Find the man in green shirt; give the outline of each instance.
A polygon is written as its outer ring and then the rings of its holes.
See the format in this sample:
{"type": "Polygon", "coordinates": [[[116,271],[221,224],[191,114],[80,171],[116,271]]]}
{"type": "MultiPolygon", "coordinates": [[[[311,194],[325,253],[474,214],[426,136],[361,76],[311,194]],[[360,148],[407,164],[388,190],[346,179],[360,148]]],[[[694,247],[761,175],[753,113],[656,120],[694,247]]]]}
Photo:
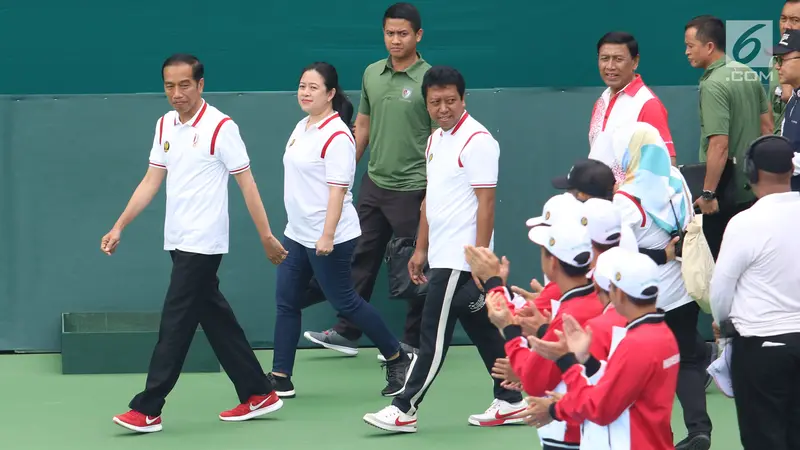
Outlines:
{"type": "MultiPolygon", "coordinates": [[[[779,83],[778,69],[775,63],[775,57],[770,62],[771,72],[770,70],[769,87],[767,93],[772,102],[772,106],[774,126],[774,133],[780,135],[786,105],[791,95],[793,88],[789,85],[783,85],[779,83]]],[[[779,24],[780,34],[783,35],[787,30],[800,29],[800,0],[786,0],[781,13],[779,24]]]]}
{"type": "Polygon", "coordinates": [[[702,196],[694,203],[704,215],[703,227],[712,255],[716,258],[725,228],[731,217],[752,205],[755,199],[749,188],[742,168],[746,151],[751,142],[762,135],[774,133],[773,117],[770,103],[758,74],[746,65],[733,61],[726,63],[725,46],[725,29],[722,20],[709,16],[702,16],[692,20],[686,27],[685,36],[687,57],[692,66],[705,69],[700,81],[699,103],[700,113],[700,160],[707,164],[702,196]],[[718,185],[724,169],[729,160],[733,163],[733,175],[730,182],[734,183],[735,197],[730,206],[721,210],[716,193],[726,188],[718,185]]]}
{"type": "MultiPolygon", "coordinates": [[[[438,127],[429,115],[421,91],[422,78],[431,66],[421,57],[416,48],[422,37],[421,18],[417,9],[409,3],[396,3],[386,10],[383,21],[384,40],[389,56],[368,66],[363,74],[361,98],[355,124],[356,158],[360,160],[369,144],[370,148],[368,170],[361,182],[357,205],[362,231],[354,257],[352,273],[356,291],[366,300],[370,300],[387,245],[392,237],[415,237],[419,225],[421,204],[425,196],[426,182],[425,150],[432,130],[438,127]]],[[[356,355],[361,331],[340,315],[338,323],[331,329],[324,332],[307,331],[304,335],[309,341],[348,355],[356,355]]],[[[418,350],[423,298],[409,300],[403,343],[404,350],[411,352],[418,350]]]]}

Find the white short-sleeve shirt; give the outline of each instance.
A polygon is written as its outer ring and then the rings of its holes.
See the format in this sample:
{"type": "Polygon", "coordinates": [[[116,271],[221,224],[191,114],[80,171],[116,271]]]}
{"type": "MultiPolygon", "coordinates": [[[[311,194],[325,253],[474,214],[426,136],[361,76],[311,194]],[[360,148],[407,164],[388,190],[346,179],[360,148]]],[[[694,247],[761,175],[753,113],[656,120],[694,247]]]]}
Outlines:
{"type": "MultiPolygon", "coordinates": [[[[464,245],[476,245],[478,200],[474,189],[497,187],[500,146],[488,130],[465,111],[458,123],[449,132],[438,128],[429,139],[426,154],[427,167],[426,216],[429,228],[428,262],[431,268],[444,268],[467,271],[471,270],[465,258],[464,245]]],[[[493,250],[494,240],[494,230],[488,247],[493,250]]]]}
{"type": "MultiPolygon", "coordinates": [[[[630,229],[635,237],[636,248],[655,249],[664,249],[672,239],[669,233],[656,225],[636,200],[619,190],[613,197],[613,204],[618,207],[622,216],[622,227],[630,229]]],[[[677,260],[673,260],[658,266],[660,277],[657,307],[667,311],[680,307],[693,301],[686,289],[682,275],[681,262],[677,260]]]]}
{"type": "Polygon", "coordinates": [[[203,254],[224,254],[228,252],[229,244],[228,185],[229,174],[239,174],[249,169],[250,163],[247,151],[235,122],[213,106],[204,101],[196,115],[185,123],[181,123],[177,111],[170,111],[157,121],[149,162],[149,166],[167,170],[166,185],[166,210],[164,240],[164,249],[203,254]]]}
{"type": "Polygon", "coordinates": [[[322,236],[327,214],[330,186],[347,188],[343,203],[342,212],[334,234],[334,245],[349,241],[360,236],[361,232],[359,219],[353,203],[352,189],[356,170],[356,152],[353,137],[348,127],[339,117],[339,113],[334,113],[306,129],[308,122],[308,117],[300,121],[293,131],[287,143],[283,160],[284,168],[284,201],[288,221],[283,235],[308,248],[316,248],[316,243],[322,236]]]}

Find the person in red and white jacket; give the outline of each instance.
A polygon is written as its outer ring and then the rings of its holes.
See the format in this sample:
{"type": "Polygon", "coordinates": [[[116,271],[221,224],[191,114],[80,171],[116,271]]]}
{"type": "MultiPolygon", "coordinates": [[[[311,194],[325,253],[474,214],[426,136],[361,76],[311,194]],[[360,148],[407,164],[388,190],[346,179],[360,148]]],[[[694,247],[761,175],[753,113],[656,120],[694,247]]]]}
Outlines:
{"type": "Polygon", "coordinates": [[[595,103],[592,111],[589,130],[590,158],[604,162],[612,168],[618,181],[622,181],[624,173],[614,159],[610,146],[610,138],[617,127],[635,122],[643,122],[651,124],[658,130],[668,149],[672,165],[677,165],[676,154],[668,122],[668,112],[661,101],[636,72],[640,59],[638,42],[630,33],[614,31],[606,34],[597,42],[598,66],[602,80],[607,87],[595,103]]]}
{"type": "MultiPolygon", "coordinates": [[[[582,323],[602,313],[602,305],[598,300],[592,284],[586,277],[592,258],[591,242],[585,226],[566,220],[557,222],[549,227],[534,227],[529,233],[530,239],[541,247],[541,264],[546,275],[558,285],[563,294],[559,301],[553,304],[553,322],[539,324],[536,334],[545,341],[558,342],[557,331],[562,331],[562,321],[565,314],[574,316],[582,323]]],[[[514,318],[505,301],[500,308],[489,308],[490,319],[503,334],[506,340],[505,350],[512,368],[521,381],[523,390],[534,397],[544,396],[547,391],[563,392],[565,388],[556,364],[531,351],[519,320],[514,318]]],[[[554,422],[538,429],[542,449],[578,449],[580,444],[580,422],[554,422]]],[[[492,277],[484,283],[487,292],[503,293],[508,298],[508,291],[499,277],[492,277]]],[[[526,324],[526,328],[531,328],[531,324],[526,324]]]]}
{"type": "Polygon", "coordinates": [[[608,432],[603,438],[582,439],[582,449],[639,450],[674,450],[671,425],[672,410],[678,376],[680,357],[675,337],[664,321],[664,313],[656,308],[659,278],[656,264],[645,255],[620,249],[627,254],[612,258],[613,276],[610,281],[610,297],[615,309],[628,320],[626,327],[613,334],[608,362],[598,384],[592,385],[587,378],[587,363],[591,355],[592,333],[583,330],[573,317],[565,317],[564,337],[571,352],[556,360],[567,388],[566,394],[556,402],[544,407],[540,402],[532,413],[534,425],[541,425],[559,420],[588,421],[607,428],[608,432]]]}

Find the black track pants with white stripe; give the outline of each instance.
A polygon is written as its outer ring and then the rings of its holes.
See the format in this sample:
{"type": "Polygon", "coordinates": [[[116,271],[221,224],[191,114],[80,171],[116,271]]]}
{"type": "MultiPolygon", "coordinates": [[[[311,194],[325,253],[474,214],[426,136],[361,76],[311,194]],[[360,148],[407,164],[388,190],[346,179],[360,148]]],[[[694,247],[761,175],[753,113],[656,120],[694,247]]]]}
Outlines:
{"type": "MultiPolygon", "coordinates": [[[[451,342],[457,320],[460,320],[465,332],[476,347],[485,365],[490,377],[492,368],[496,359],[505,357],[504,342],[497,328],[489,321],[483,293],[477,288],[470,272],[447,269],[432,269],[428,278],[428,291],[422,314],[419,355],[404,391],[393,400],[393,405],[408,414],[414,414],[441,368],[451,342]]],[[[500,386],[500,380],[494,379],[494,398],[512,402],[519,402],[522,398],[519,392],[506,390],[500,386]]]]}

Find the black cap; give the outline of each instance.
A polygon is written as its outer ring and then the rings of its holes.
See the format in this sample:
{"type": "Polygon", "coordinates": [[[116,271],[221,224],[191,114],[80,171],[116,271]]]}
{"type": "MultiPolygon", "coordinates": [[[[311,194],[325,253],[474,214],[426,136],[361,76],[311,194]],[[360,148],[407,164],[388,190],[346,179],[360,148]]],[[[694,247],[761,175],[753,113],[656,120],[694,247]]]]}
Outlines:
{"type": "Polygon", "coordinates": [[[775,135],[760,139],[753,143],[751,151],[751,158],[757,170],[778,174],[785,174],[794,170],[794,166],[793,159],[795,155],[794,150],[789,140],[784,137],[775,135]]]}
{"type": "Polygon", "coordinates": [[[605,164],[597,160],[586,158],[575,163],[566,176],[552,179],[552,184],[556,189],[577,190],[593,197],[604,198],[611,198],[616,181],[612,170],[605,164]]]}
{"type": "Polygon", "coordinates": [[[778,56],[787,54],[796,51],[800,51],[800,30],[787,30],[782,35],[780,41],[773,49],[773,54],[778,56]]]}

